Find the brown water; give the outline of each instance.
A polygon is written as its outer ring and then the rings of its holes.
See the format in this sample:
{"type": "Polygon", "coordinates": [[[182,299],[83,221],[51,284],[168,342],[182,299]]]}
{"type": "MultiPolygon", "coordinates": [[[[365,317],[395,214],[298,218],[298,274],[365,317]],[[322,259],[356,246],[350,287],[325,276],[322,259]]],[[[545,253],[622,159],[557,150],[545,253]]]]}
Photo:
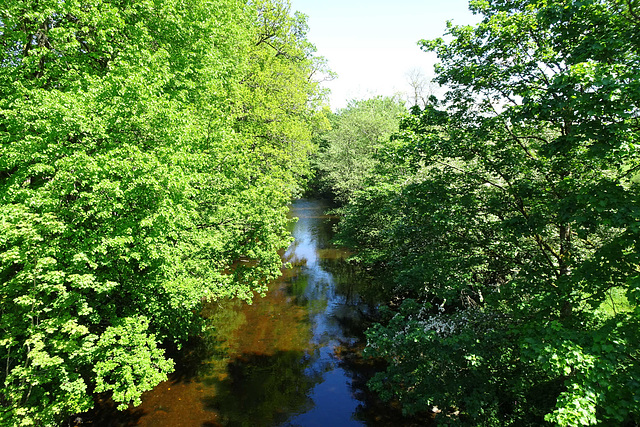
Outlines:
{"type": "Polygon", "coordinates": [[[337,220],[324,214],[326,207],[321,201],[299,200],[292,204],[291,215],[299,219],[291,229],[295,240],[283,255],[283,261],[292,265],[283,270],[283,276],[271,284],[267,295],[250,305],[237,301],[217,302],[207,307],[203,313],[211,323],[212,329],[207,335],[191,343],[183,353],[176,373],[170,379],[144,395],[142,405],[117,418],[110,425],[168,426],[298,426],[419,425],[423,423],[403,419],[397,410],[382,404],[367,392],[365,383],[377,366],[360,358],[359,351],[363,345],[363,332],[371,305],[362,296],[362,278],[344,261],[348,253],[331,245],[332,226],[337,220]]]}

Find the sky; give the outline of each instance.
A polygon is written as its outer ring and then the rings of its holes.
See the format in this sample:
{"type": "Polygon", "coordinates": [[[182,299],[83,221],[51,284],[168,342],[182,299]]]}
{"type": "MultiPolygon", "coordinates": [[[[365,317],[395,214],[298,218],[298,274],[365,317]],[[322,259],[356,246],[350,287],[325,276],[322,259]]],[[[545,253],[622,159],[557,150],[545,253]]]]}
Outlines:
{"type": "Polygon", "coordinates": [[[407,74],[413,70],[419,70],[427,77],[433,77],[433,65],[436,59],[435,54],[422,52],[416,43],[421,39],[430,39],[443,36],[447,20],[452,20],[454,24],[465,25],[479,22],[479,17],[473,15],[468,9],[468,0],[290,0],[292,12],[299,11],[307,15],[309,27],[308,40],[317,47],[317,55],[326,57],[330,69],[338,74],[338,78],[324,85],[331,90],[330,105],[333,110],[345,107],[349,100],[366,98],[377,95],[390,95],[409,92],[407,74]]]}

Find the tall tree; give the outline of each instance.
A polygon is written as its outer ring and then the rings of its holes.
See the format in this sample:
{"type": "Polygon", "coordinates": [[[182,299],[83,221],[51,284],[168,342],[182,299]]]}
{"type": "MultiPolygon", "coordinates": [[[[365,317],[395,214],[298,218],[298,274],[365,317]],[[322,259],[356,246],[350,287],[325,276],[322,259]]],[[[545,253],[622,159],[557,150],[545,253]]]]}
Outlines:
{"type": "Polygon", "coordinates": [[[316,150],[310,139],[314,132],[326,128],[328,124],[320,110],[323,100],[319,84],[323,75],[330,73],[323,58],[314,57],[315,47],[305,38],[308,30],[305,15],[298,12],[292,14],[289,1],[262,0],[254,3],[257,10],[256,30],[248,51],[248,67],[238,88],[234,102],[235,121],[234,129],[253,138],[251,150],[260,156],[264,174],[274,175],[284,171],[291,176],[283,178],[283,186],[299,185],[301,177],[305,177],[309,174],[308,155],[316,150]]]}
{"type": "Polygon", "coordinates": [[[390,321],[369,331],[369,352],[389,359],[390,367],[371,384],[388,397],[397,397],[409,412],[428,410],[434,405],[460,414],[459,420],[487,424],[539,424],[544,420],[563,425],[639,422],[640,408],[634,397],[640,392],[634,378],[640,375],[638,339],[639,187],[631,180],[640,167],[638,154],[640,87],[640,36],[634,23],[609,1],[471,1],[471,10],[485,17],[476,27],[448,25],[449,40],[422,41],[423,48],[436,51],[441,62],[437,69],[437,82],[450,88],[443,106],[429,106],[405,120],[386,161],[399,173],[392,190],[381,186],[365,189],[348,210],[342,238],[364,247],[393,272],[399,296],[413,296],[390,321]],[[380,228],[374,233],[362,219],[364,210],[375,210],[380,228]]]}
{"type": "MultiPolygon", "coordinates": [[[[91,409],[93,393],[109,392],[121,407],[138,402],[141,394],[159,383],[173,367],[162,349],[199,331],[198,310],[204,299],[238,297],[249,299],[281,270],[277,251],[288,243],[286,205],[296,185],[292,165],[304,163],[302,151],[297,151],[276,167],[264,169],[264,151],[254,149],[260,137],[245,129],[234,128],[237,121],[236,101],[253,69],[274,70],[271,62],[257,65],[253,56],[256,41],[263,30],[259,6],[233,0],[199,1],[37,1],[8,0],[0,6],[0,360],[0,425],[57,425],[66,415],[91,409]]],[[[305,86],[304,95],[313,98],[315,89],[302,72],[286,81],[292,89],[305,86]]],[[[313,104],[299,102],[300,115],[289,122],[302,129],[314,113],[313,104]]],[[[264,99],[277,109],[285,102],[269,93],[264,99]]],[[[306,45],[302,20],[294,46],[306,45]]],[[[290,137],[297,144],[307,144],[302,131],[290,137]]]]}

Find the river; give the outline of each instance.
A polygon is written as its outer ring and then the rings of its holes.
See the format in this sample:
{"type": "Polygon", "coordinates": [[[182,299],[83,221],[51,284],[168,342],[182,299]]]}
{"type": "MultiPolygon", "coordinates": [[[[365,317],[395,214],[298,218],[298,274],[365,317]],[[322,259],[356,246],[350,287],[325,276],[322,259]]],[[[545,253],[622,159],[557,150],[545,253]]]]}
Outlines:
{"type": "Polygon", "coordinates": [[[144,395],[142,404],[113,420],[112,425],[167,427],[194,426],[307,426],[416,425],[400,417],[399,411],[382,404],[366,390],[365,383],[376,368],[371,362],[363,361],[358,350],[363,346],[363,331],[371,304],[361,295],[362,279],[346,261],[347,252],[331,245],[332,228],[337,218],[325,215],[326,205],[318,200],[297,200],[291,206],[291,216],[299,218],[292,226],[294,241],[283,255],[283,262],[291,266],[283,269],[283,276],[271,284],[265,298],[256,298],[252,305],[237,301],[216,302],[206,307],[203,314],[211,324],[210,332],[182,352],[176,373],[168,380],[144,395]]]}

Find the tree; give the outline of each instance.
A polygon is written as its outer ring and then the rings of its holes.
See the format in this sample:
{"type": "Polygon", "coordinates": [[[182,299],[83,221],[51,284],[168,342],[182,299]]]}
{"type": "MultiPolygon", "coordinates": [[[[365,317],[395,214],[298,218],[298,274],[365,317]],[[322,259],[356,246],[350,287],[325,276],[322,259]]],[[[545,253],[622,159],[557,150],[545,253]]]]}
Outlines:
{"type": "MultiPolygon", "coordinates": [[[[127,2],[104,0],[92,2],[46,0],[37,3],[11,0],[0,6],[0,323],[1,425],[58,425],[67,415],[91,409],[94,393],[109,392],[120,407],[139,402],[140,395],[164,379],[174,364],[163,352],[201,330],[198,313],[203,300],[236,297],[248,300],[265,289],[266,282],[280,273],[281,262],[277,251],[288,243],[286,206],[302,170],[291,165],[303,164],[304,151],[290,154],[286,162],[264,169],[265,144],[258,152],[259,137],[246,129],[233,128],[239,118],[234,105],[248,75],[258,66],[251,55],[262,24],[258,6],[230,0],[199,2],[145,1],[127,2]]],[[[315,113],[312,103],[298,103],[299,115],[288,122],[300,129],[315,113]]],[[[301,72],[286,83],[306,87],[304,94],[313,99],[315,89],[301,72]]],[[[290,137],[297,144],[307,144],[301,131],[290,137]]],[[[295,43],[305,45],[303,20],[295,43]]],[[[268,62],[258,65],[268,73],[275,66],[268,62]]],[[[272,104],[277,109],[286,101],[277,98],[272,104]]]]}
{"type": "Polygon", "coordinates": [[[317,157],[317,166],[320,175],[320,179],[329,190],[335,195],[335,199],[342,203],[349,201],[355,191],[362,188],[365,184],[376,163],[375,154],[381,148],[383,143],[397,128],[400,115],[405,113],[406,109],[401,101],[394,97],[376,97],[371,99],[361,100],[353,100],[343,109],[338,111],[331,120],[331,129],[324,134],[320,152],[317,157]]]}
{"type": "MultiPolygon", "coordinates": [[[[297,12],[292,15],[289,1],[275,1],[267,0],[255,2],[257,13],[256,31],[247,54],[249,59],[247,68],[234,99],[235,128],[238,132],[252,136],[254,142],[250,149],[259,155],[264,174],[274,177],[283,172],[292,176],[283,178],[283,185],[297,187],[309,173],[308,156],[316,150],[311,141],[312,134],[326,128],[327,124],[321,109],[323,100],[319,79],[330,73],[323,58],[313,56],[316,48],[305,39],[308,28],[305,15],[297,12]]],[[[300,192],[300,188],[295,188],[296,193],[300,192]]]]}
{"type": "Polygon", "coordinates": [[[634,379],[639,374],[637,338],[639,313],[637,308],[639,189],[630,179],[638,172],[638,126],[640,46],[636,25],[607,1],[524,1],[472,1],[471,10],[485,16],[478,26],[447,27],[451,40],[422,41],[424,49],[438,53],[437,82],[449,88],[444,105],[431,105],[405,119],[386,156],[384,171],[397,176],[357,194],[342,227],[342,240],[362,246],[394,277],[397,297],[410,297],[390,320],[369,330],[369,352],[388,359],[390,368],[371,383],[388,398],[398,398],[407,412],[444,408],[473,424],[539,424],[544,420],[562,425],[638,422],[640,408],[633,398],[640,391],[634,379]],[[361,218],[365,208],[381,216],[374,233],[361,218]]]}
{"type": "Polygon", "coordinates": [[[435,90],[433,82],[428,79],[419,68],[414,68],[406,73],[407,81],[411,89],[410,93],[407,94],[408,103],[412,106],[418,106],[422,108],[429,104],[429,100],[431,96],[435,96],[435,90]]]}

